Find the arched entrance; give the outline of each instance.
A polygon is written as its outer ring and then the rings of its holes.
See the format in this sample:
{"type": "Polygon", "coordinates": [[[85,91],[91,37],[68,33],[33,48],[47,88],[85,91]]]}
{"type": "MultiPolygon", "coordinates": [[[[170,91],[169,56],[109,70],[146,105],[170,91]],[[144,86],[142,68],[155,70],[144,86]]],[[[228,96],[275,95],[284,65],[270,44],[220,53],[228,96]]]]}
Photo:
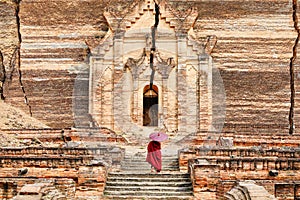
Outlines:
{"type": "Polygon", "coordinates": [[[158,126],[158,87],[154,85],[153,85],[151,89],[150,85],[146,85],[144,88],[143,93],[143,126],[158,126]]]}

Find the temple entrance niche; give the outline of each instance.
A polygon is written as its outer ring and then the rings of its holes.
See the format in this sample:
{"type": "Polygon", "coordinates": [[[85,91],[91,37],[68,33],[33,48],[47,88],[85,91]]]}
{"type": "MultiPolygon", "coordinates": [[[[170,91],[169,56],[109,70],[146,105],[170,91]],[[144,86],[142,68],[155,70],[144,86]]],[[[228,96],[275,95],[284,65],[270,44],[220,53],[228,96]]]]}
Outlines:
{"type": "Polygon", "coordinates": [[[193,28],[198,15],[198,11],[186,3],[180,4],[180,11],[177,6],[173,6],[168,0],[159,1],[159,14],[157,14],[155,5],[157,1],[149,0],[141,0],[124,7],[122,12],[110,8],[104,15],[110,27],[109,31],[101,43],[96,48],[91,49],[89,83],[89,113],[100,127],[106,127],[115,131],[126,133],[142,134],[150,129],[164,129],[168,132],[173,132],[183,137],[197,131],[207,129],[211,123],[212,107],[212,61],[205,47],[210,46],[200,42],[194,37],[193,28]],[[183,16],[178,18],[179,14],[183,16]],[[153,28],[155,23],[157,27],[153,28]]]}
{"type": "Polygon", "coordinates": [[[159,109],[158,103],[159,95],[157,86],[153,85],[151,88],[150,85],[148,85],[144,87],[143,98],[143,126],[158,126],[158,118],[159,120],[158,113],[158,107],[159,109]]]}

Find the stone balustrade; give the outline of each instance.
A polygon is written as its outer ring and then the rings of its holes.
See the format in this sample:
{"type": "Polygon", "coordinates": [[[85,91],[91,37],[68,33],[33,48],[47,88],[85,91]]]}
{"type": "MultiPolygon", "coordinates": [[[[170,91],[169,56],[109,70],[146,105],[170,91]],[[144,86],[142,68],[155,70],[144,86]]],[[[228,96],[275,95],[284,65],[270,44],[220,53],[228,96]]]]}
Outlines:
{"type": "Polygon", "coordinates": [[[109,147],[103,146],[101,147],[92,147],[94,148],[88,147],[89,148],[81,147],[73,147],[75,148],[69,147],[62,148],[58,147],[4,147],[0,148],[0,156],[3,155],[13,155],[11,156],[29,155],[31,154],[36,156],[48,154],[49,155],[72,155],[76,156],[87,155],[101,155],[112,154],[117,153],[124,154],[124,149],[122,149],[114,147],[109,147]]]}
{"type": "MultiPolygon", "coordinates": [[[[300,156],[300,149],[285,149],[287,150],[281,149],[275,149],[277,148],[270,149],[266,149],[266,150],[258,148],[246,148],[248,149],[242,148],[229,148],[231,149],[222,148],[216,149],[218,148],[215,149],[211,149],[208,154],[214,156],[237,156],[242,157],[246,156],[249,157],[253,157],[264,156],[262,157],[269,156],[283,157],[292,158],[299,158],[300,156]]],[[[201,149],[197,149],[195,150],[201,152],[201,149]]]]}
{"type": "Polygon", "coordinates": [[[43,168],[45,167],[50,168],[73,168],[75,167],[89,165],[94,156],[89,156],[89,155],[77,157],[75,156],[53,156],[49,155],[51,156],[38,156],[40,157],[32,156],[23,156],[19,157],[13,156],[0,156],[0,166],[1,168],[14,167],[22,168],[23,167],[28,167],[33,166],[43,168]]]}
{"type": "Polygon", "coordinates": [[[9,134],[25,135],[27,134],[44,135],[59,134],[61,135],[63,133],[70,133],[75,130],[73,130],[70,128],[66,128],[62,129],[58,128],[37,128],[33,129],[1,129],[2,132],[9,134]]]}
{"type": "Polygon", "coordinates": [[[264,149],[258,147],[246,148],[234,148],[214,147],[210,148],[200,147],[201,148],[196,148],[192,151],[195,151],[197,155],[201,155],[222,156],[236,156],[243,157],[248,156],[246,157],[271,156],[283,157],[292,158],[299,158],[300,156],[300,148],[278,149],[280,148],[264,149]]]}
{"type": "Polygon", "coordinates": [[[266,157],[257,158],[253,157],[237,157],[233,158],[223,157],[214,157],[208,156],[206,157],[201,157],[201,159],[188,160],[190,168],[192,164],[196,165],[193,167],[197,166],[197,163],[201,162],[202,160],[206,160],[209,164],[214,165],[218,165],[221,171],[222,170],[228,170],[226,171],[235,170],[247,171],[272,170],[299,170],[300,168],[300,159],[294,158],[288,158],[266,157]]]}
{"type": "Polygon", "coordinates": [[[206,159],[210,161],[219,165],[222,170],[233,170],[231,169],[240,170],[268,170],[272,169],[281,170],[299,170],[300,168],[300,159],[296,158],[288,158],[266,157],[257,158],[253,157],[245,157],[225,158],[221,157],[221,158],[206,157],[206,159]]]}
{"type": "MultiPolygon", "coordinates": [[[[289,162],[289,167],[293,162],[293,166],[297,166],[297,158],[300,158],[300,149],[278,149],[274,148],[270,149],[252,148],[219,148],[215,147],[209,148],[202,147],[198,148],[179,151],[179,166],[182,171],[186,171],[188,167],[188,160],[198,158],[208,158],[209,160],[213,160],[217,161],[222,162],[222,160],[229,160],[231,164],[231,162],[239,162],[236,160],[248,160],[251,162],[259,162],[260,159],[264,160],[265,159],[275,159],[279,162],[289,162]]],[[[266,162],[271,163],[271,161],[263,161],[266,162]]]]}
{"type": "Polygon", "coordinates": [[[91,160],[100,160],[104,161],[108,164],[119,165],[124,157],[124,149],[103,147],[95,148],[56,148],[28,147],[26,148],[0,148],[0,166],[3,167],[17,166],[20,167],[32,166],[49,167],[74,167],[80,165],[89,165],[91,162],[91,160]]]}

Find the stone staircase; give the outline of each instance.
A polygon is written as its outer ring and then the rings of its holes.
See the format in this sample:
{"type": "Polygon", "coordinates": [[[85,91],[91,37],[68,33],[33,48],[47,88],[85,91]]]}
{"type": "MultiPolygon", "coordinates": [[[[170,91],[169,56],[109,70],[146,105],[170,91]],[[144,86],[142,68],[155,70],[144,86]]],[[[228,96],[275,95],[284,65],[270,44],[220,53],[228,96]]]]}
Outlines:
{"type": "Polygon", "coordinates": [[[145,160],[146,156],[139,155],[132,157],[125,157],[124,161],[122,162],[120,170],[117,172],[109,172],[108,175],[104,192],[105,197],[108,199],[174,199],[193,199],[193,194],[192,185],[189,174],[179,172],[178,161],[177,157],[167,156],[163,157],[162,170],[160,173],[150,172],[150,166],[145,160]]]}
{"type": "MultiPolygon", "coordinates": [[[[121,164],[121,170],[125,172],[129,172],[146,173],[150,172],[150,164],[145,161],[146,159],[146,155],[144,156],[138,155],[140,156],[132,157],[125,157],[121,164]]],[[[168,156],[166,156],[161,159],[163,159],[162,164],[162,171],[165,172],[174,172],[179,171],[179,167],[178,160],[176,157],[168,156]]]]}

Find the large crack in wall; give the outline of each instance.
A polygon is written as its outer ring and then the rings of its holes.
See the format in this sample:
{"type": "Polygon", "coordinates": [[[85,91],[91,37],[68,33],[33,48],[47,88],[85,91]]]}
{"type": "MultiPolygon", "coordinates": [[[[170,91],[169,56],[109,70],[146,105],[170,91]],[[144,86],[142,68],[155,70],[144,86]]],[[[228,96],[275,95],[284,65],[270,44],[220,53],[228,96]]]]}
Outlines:
{"type": "Polygon", "coordinates": [[[156,50],[156,44],[155,46],[156,38],[156,32],[159,22],[160,9],[158,4],[155,1],[155,23],[151,29],[152,41],[152,45],[150,55],[150,67],[152,70],[150,80],[150,90],[152,89],[154,78],[155,73],[155,69],[153,65],[154,55],[154,54],[156,50]]]}
{"type": "Polygon", "coordinates": [[[297,54],[297,46],[299,42],[300,32],[299,28],[298,27],[297,7],[297,0],[293,0],[293,11],[292,15],[294,24],[294,27],[297,33],[298,34],[293,47],[293,55],[290,59],[290,88],[291,92],[290,101],[289,122],[289,133],[291,136],[294,132],[295,125],[294,124],[294,114],[295,96],[295,86],[294,73],[295,69],[294,68],[294,64],[296,60],[297,54]]]}
{"type": "Polygon", "coordinates": [[[21,0],[15,0],[16,6],[15,13],[17,26],[18,38],[19,44],[18,42],[17,59],[17,72],[19,76],[19,83],[24,96],[24,99],[25,103],[28,107],[30,116],[32,116],[32,113],[30,104],[29,104],[25,89],[23,83],[22,79],[22,75],[20,59],[20,49],[22,41],[22,39],[20,29],[20,16],[19,18],[20,4],[21,0]]]}
{"type": "Polygon", "coordinates": [[[3,85],[5,81],[6,77],[5,74],[5,67],[3,61],[3,56],[1,50],[0,53],[0,97],[3,101],[4,100],[3,89],[3,85]]]}

